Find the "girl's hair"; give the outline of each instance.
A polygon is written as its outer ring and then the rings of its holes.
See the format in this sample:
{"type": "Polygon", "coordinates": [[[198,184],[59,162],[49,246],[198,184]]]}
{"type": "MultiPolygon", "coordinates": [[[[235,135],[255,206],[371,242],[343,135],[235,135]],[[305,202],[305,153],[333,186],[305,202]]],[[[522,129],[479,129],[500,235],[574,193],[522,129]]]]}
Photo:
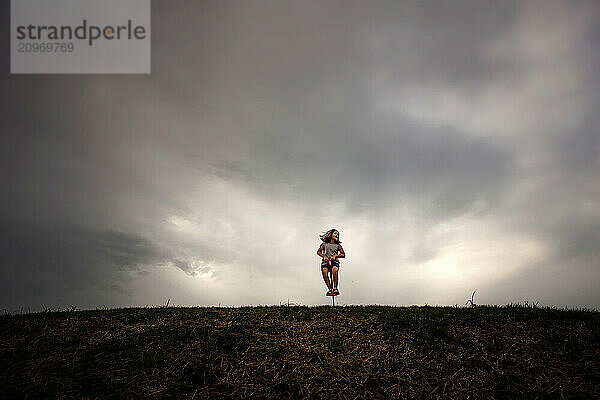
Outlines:
{"type": "Polygon", "coordinates": [[[337,243],[341,243],[343,242],[339,241],[339,232],[337,229],[333,228],[319,236],[322,241],[324,242],[331,243],[332,239],[332,235],[334,231],[337,231],[338,233],[338,239],[337,243]]]}

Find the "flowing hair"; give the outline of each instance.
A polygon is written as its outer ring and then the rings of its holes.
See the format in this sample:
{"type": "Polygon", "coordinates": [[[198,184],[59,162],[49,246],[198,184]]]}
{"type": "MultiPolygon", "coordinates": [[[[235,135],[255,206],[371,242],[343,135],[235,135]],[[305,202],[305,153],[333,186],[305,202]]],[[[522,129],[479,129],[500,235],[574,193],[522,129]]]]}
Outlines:
{"type": "MultiPolygon", "coordinates": [[[[321,235],[319,235],[320,239],[324,242],[331,243],[332,237],[332,233],[335,231],[339,232],[337,229],[333,228],[326,232],[325,232],[321,235]]],[[[339,234],[337,243],[342,243],[339,239],[339,234]]]]}

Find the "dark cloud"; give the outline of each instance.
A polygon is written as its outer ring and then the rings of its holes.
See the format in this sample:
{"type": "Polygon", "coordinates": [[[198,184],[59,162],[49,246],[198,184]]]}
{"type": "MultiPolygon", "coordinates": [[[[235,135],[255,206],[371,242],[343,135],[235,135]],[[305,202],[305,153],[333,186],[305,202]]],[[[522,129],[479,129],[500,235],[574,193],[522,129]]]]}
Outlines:
{"type": "MultiPolygon", "coordinates": [[[[249,185],[259,188],[271,197],[304,198],[315,203],[327,200],[338,201],[346,204],[351,212],[367,212],[377,216],[388,202],[407,201],[425,207],[427,212],[442,218],[450,217],[466,210],[476,201],[482,199],[492,206],[510,181],[512,172],[511,165],[513,156],[505,150],[497,147],[489,140],[469,137],[449,129],[426,129],[401,121],[386,121],[383,117],[375,132],[354,130],[348,133],[348,137],[313,150],[313,158],[297,157],[304,150],[286,142],[284,135],[264,150],[278,149],[269,154],[258,154],[245,165],[232,160],[219,164],[211,164],[208,170],[218,176],[235,181],[242,185],[248,184],[249,176],[253,176],[253,181],[249,185]]],[[[307,135],[308,142],[319,143],[319,138],[314,135],[307,135]]]]}
{"type": "MultiPolygon", "coordinates": [[[[585,287],[585,277],[597,283],[599,267],[596,174],[599,156],[597,73],[600,58],[597,46],[597,6],[594,2],[550,3],[475,1],[457,3],[332,1],[285,2],[175,1],[152,3],[152,75],[9,75],[8,63],[0,64],[0,178],[5,191],[0,200],[1,256],[6,274],[1,302],[17,305],[41,302],[129,303],[132,274],[146,274],[152,265],[183,271],[189,276],[208,275],[229,283],[238,274],[240,286],[258,285],[250,293],[267,293],[273,286],[270,280],[246,282],[247,274],[270,278],[283,268],[298,282],[291,265],[304,265],[312,259],[300,252],[312,247],[317,232],[331,225],[346,226],[355,235],[346,239],[355,260],[368,261],[370,246],[384,231],[402,246],[403,266],[392,255],[383,262],[404,272],[456,250],[447,243],[467,241],[462,238],[429,239],[443,223],[493,223],[498,235],[519,235],[545,249],[544,261],[555,274],[575,259],[582,263],[572,281],[573,292],[585,287]],[[270,240],[283,240],[284,248],[274,252],[270,240]]],[[[502,287],[514,297],[529,288],[540,295],[550,292],[557,279],[544,279],[542,262],[522,259],[523,269],[496,283],[495,301],[503,298],[502,287]]],[[[597,297],[574,295],[567,290],[548,300],[598,303],[597,297]]],[[[8,36],[1,36],[0,51],[8,53],[8,36]]],[[[409,301],[396,296],[391,285],[386,300],[409,301]]],[[[9,19],[8,3],[0,5],[0,14],[9,19]]],[[[484,252],[494,247],[493,239],[481,244],[484,252]]],[[[502,268],[501,259],[481,268],[502,268]]],[[[354,298],[368,302],[367,290],[354,298]]],[[[416,287],[428,290],[428,282],[415,282],[416,287]]]]}
{"type": "MultiPolygon", "coordinates": [[[[557,146],[560,150],[558,157],[560,163],[563,168],[570,171],[581,171],[597,169],[598,164],[600,161],[600,127],[599,129],[600,118],[595,110],[588,110],[582,120],[579,126],[574,131],[559,139],[557,146]]],[[[597,98],[592,104],[600,104],[600,102],[597,98]]],[[[600,67],[600,61],[597,66],[600,67]]]]}
{"type": "Polygon", "coordinates": [[[167,268],[168,265],[174,265],[190,275],[200,272],[210,272],[205,268],[197,269],[188,263],[179,260],[166,249],[137,234],[114,231],[100,231],[70,226],[46,226],[17,223],[5,219],[1,225],[0,246],[4,276],[2,282],[0,303],[9,307],[30,306],[37,307],[40,303],[65,305],[69,303],[82,304],[114,303],[113,297],[122,300],[128,299],[127,289],[136,273],[143,273],[149,265],[167,268]]]}
{"type": "Polygon", "coordinates": [[[558,257],[558,261],[565,262],[578,258],[594,263],[600,274],[600,218],[596,215],[590,215],[584,218],[580,216],[563,217],[554,225],[554,229],[552,230],[553,242],[556,246],[555,251],[558,257]]]}

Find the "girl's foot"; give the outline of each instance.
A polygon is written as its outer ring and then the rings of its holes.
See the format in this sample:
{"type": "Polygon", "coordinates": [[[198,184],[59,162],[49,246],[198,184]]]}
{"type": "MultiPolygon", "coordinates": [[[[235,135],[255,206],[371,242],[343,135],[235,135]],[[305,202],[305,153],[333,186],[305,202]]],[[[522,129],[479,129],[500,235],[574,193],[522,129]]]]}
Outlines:
{"type": "Polygon", "coordinates": [[[331,296],[335,295],[333,293],[333,289],[329,289],[326,294],[326,296],[331,296]]]}
{"type": "Polygon", "coordinates": [[[337,288],[333,289],[333,295],[336,296],[340,294],[337,288]]]}

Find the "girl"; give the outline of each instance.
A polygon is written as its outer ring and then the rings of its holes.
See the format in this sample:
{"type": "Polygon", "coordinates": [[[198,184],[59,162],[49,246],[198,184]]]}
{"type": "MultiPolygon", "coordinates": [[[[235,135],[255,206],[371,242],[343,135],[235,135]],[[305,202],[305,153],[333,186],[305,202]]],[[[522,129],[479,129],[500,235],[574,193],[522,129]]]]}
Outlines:
{"type": "Polygon", "coordinates": [[[318,255],[323,258],[321,265],[321,269],[324,280],[328,288],[327,296],[334,296],[339,295],[338,287],[338,271],[340,267],[340,262],[336,259],[346,257],[339,238],[339,232],[335,229],[331,229],[319,237],[323,241],[317,251],[318,255]],[[328,273],[329,269],[332,269],[333,281],[333,287],[329,280],[328,273]]]}

